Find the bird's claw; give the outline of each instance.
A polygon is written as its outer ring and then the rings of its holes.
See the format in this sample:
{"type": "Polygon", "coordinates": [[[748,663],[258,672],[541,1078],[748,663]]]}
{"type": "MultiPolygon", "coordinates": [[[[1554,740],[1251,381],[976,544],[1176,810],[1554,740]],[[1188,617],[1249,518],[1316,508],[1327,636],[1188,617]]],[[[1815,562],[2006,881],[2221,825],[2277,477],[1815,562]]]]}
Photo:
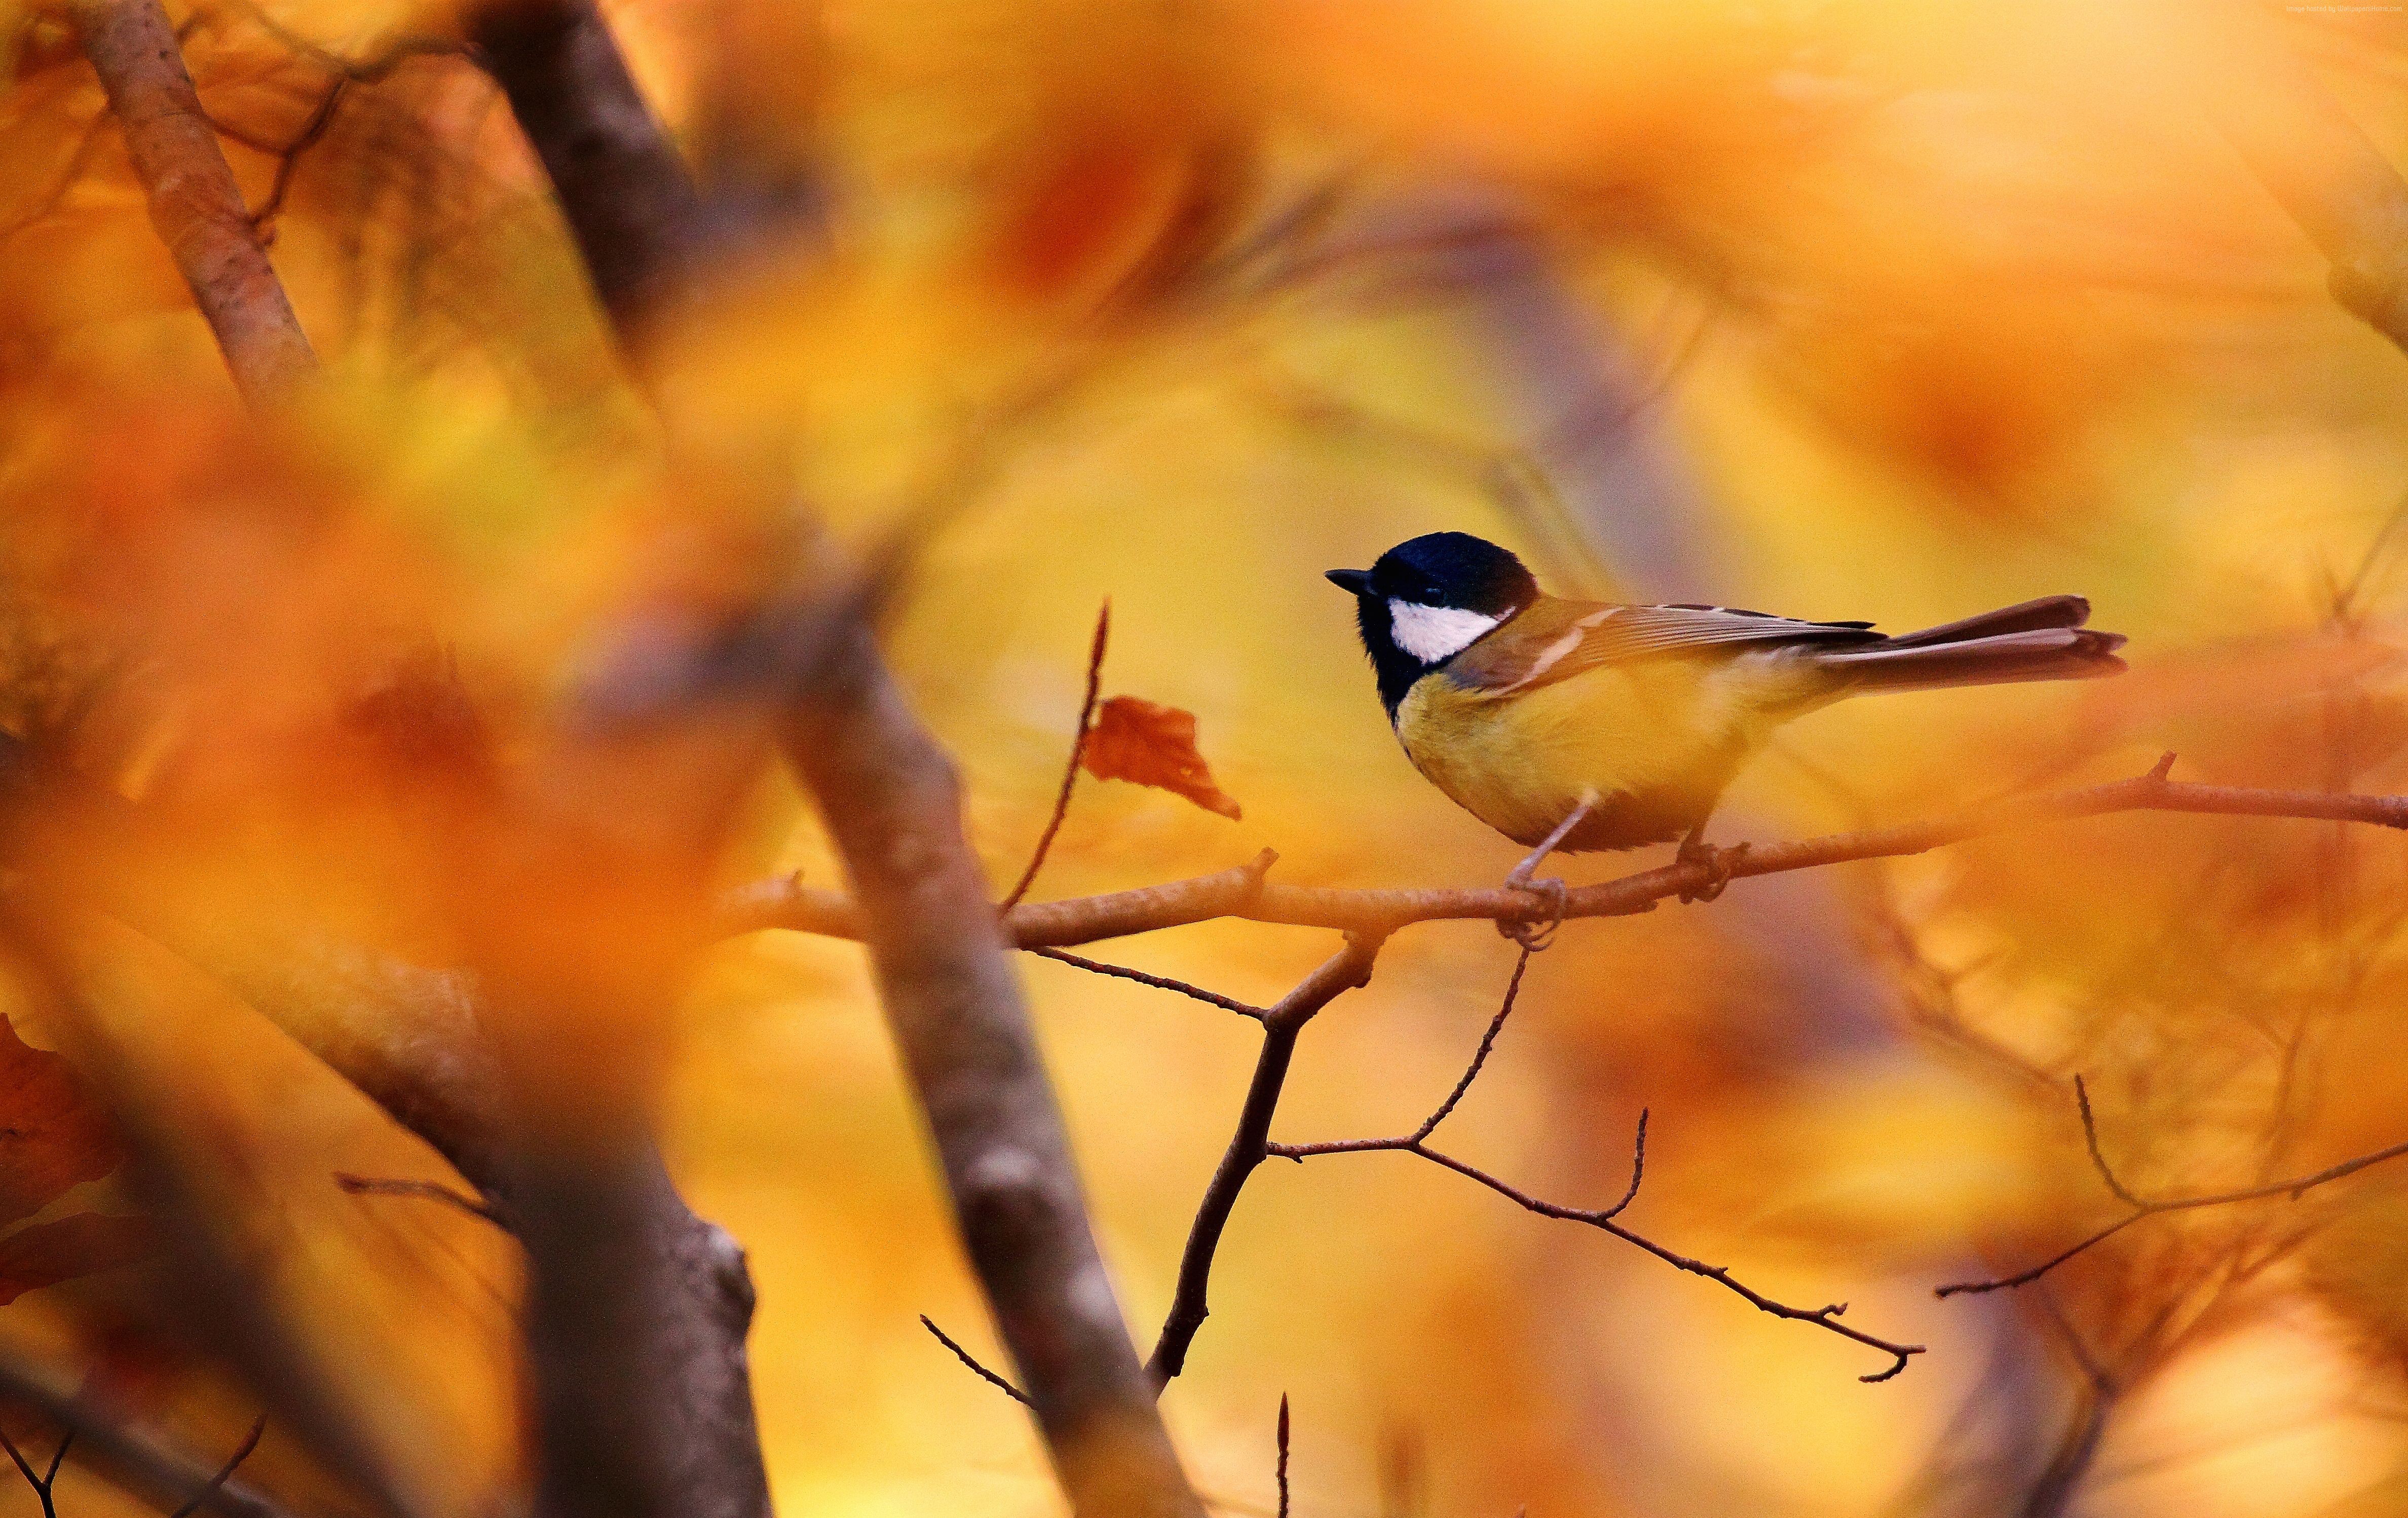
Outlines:
{"type": "Polygon", "coordinates": [[[1718,849],[1693,837],[1683,842],[1675,861],[1676,866],[1700,866],[1707,871],[1707,880],[1698,885],[1683,889],[1677,898],[1684,904],[1712,902],[1720,896],[1731,880],[1734,869],[1749,852],[1749,844],[1742,842],[1727,849],[1718,849]]]}
{"type": "Polygon", "coordinates": [[[1536,952],[1549,946],[1567,915],[1569,888],[1561,878],[1528,879],[1508,876],[1507,886],[1540,897],[1548,904],[1549,917],[1542,923],[1498,920],[1495,924],[1499,934],[1520,945],[1526,952],[1536,952]]]}

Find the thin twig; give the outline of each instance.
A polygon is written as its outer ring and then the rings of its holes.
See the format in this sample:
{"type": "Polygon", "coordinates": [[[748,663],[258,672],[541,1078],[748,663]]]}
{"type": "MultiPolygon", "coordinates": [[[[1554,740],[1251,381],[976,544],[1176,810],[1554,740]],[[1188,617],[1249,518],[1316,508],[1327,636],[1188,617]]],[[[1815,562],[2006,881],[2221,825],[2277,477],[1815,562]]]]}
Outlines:
{"type": "MultiPolygon", "coordinates": [[[[1860,861],[1910,856],[1972,838],[2084,818],[2125,812],[2158,812],[2346,822],[2408,830],[2408,795],[2373,795],[2206,785],[2171,780],[2161,764],[2147,774],[2111,783],[2004,801],[1929,821],[1719,852],[1719,863],[1677,863],[1570,890],[1562,906],[1566,918],[1622,917],[1652,910],[1659,901],[1711,886],[1718,870],[1736,880],[1860,861]]],[[[1440,921],[1542,922],[1554,915],[1555,905],[1507,888],[1344,889],[1290,886],[1265,879],[1270,860],[1259,859],[1246,866],[1136,890],[1017,905],[1004,918],[1010,941],[1023,948],[1067,947],[1220,918],[1386,935],[1412,924],[1440,921]]],[[[840,938],[860,938],[863,921],[855,904],[839,894],[781,879],[744,888],[722,907],[722,927],[729,933],[781,927],[840,938]]]]}
{"type": "Polygon", "coordinates": [[[1097,974],[1123,979],[1161,989],[1168,990],[1236,1013],[1257,1022],[1262,1022],[1267,1014],[1264,1010],[1190,983],[1087,958],[1060,950],[1039,947],[1027,951],[1037,956],[1073,966],[1097,974]]]}
{"type": "Polygon", "coordinates": [[[1455,1087],[1412,1136],[1416,1143],[1429,1137],[1460,1102],[1481,1071],[1513,1009],[1534,946],[1526,943],[1521,950],[1498,1010],[1484,1035],[1472,1059],[1455,1087]]]}
{"type": "Polygon", "coordinates": [[[1924,1352],[1924,1346],[1893,1343],[1835,1321],[1845,1310],[1844,1302],[1817,1309],[1797,1308],[1768,1297],[1732,1277],[1728,1270],[1673,1252],[1614,1221],[1636,1199],[1643,1181],[1648,1114],[1641,1110],[1634,1142],[1632,1177],[1625,1194],[1610,1207],[1594,1210],[1574,1209],[1544,1201],[1476,1167],[1428,1146],[1427,1139],[1455,1109],[1485,1065],[1513,1008],[1530,951],[1526,948],[1518,960],[1504,998],[1461,1078],[1444,1099],[1411,1134],[1391,1138],[1266,1145],[1268,1153],[1296,1160],[1328,1154],[1392,1152],[1413,1154],[1473,1181],[1539,1215],[1596,1226],[1682,1269],[1715,1281],[1770,1314],[1816,1325],[1896,1357],[1887,1369],[1858,1378],[1867,1382],[1884,1382],[1902,1370],[1911,1355],[1924,1352]]]}
{"type": "Polygon", "coordinates": [[[428,37],[403,37],[370,59],[351,60],[293,34],[256,7],[248,7],[255,21],[278,40],[327,73],[330,80],[303,123],[290,138],[279,143],[211,114],[210,124],[223,137],[278,162],[268,195],[249,217],[253,229],[264,231],[282,210],[303,155],[323,139],[351,86],[380,83],[405,62],[420,57],[466,57],[468,50],[460,42],[428,37]]]}
{"type": "Polygon", "coordinates": [[[256,1448],[264,1434],[266,1419],[263,1413],[255,1422],[245,1439],[202,1490],[174,1511],[170,1518],[189,1518],[207,1501],[218,1492],[256,1448]]]}
{"type": "Polygon", "coordinates": [[[372,1178],[337,1171],[333,1178],[338,1188],[350,1195],[414,1197],[440,1202],[507,1231],[515,1232],[515,1222],[504,1210],[491,1202],[437,1182],[420,1180],[372,1178]]]}
{"type": "Polygon", "coordinates": [[[1934,1289],[1937,1296],[1982,1294],[2027,1285],[2137,1223],[2160,1214],[2283,1197],[2296,1200],[2309,1191],[2388,1160],[2408,1154],[2408,1140],[2348,1159],[2311,1174],[2249,1188],[2189,1197],[2146,1200],[2130,1192],[2115,1175],[2101,1153],[2094,1114],[2082,1078],[2075,1077],[2075,1093],[2086,1146],[2094,1167],[2112,1194],[2132,1209],[2130,1213],[2037,1265],[2007,1277],[1949,1283],[1934,1289]]]}
{"type": "Polygon", "coordinates": [[[1641,1112],[1634,1146],[1632,1182],[1623,1196],[1608,1208],[1590,1210],[1571,1208],[1541,1199],[1483,1169],[1431,1147],[1416,1137],[1268,1146],[1269,1153],[1299,1161],[1324,1154],[1392,1152],[1413,1154],[1474,1181],[1538,1215],[1594,1226],[1641,1249],[1678,1269],[1713,1281],[1770,1315],[1812,1325],[1894,1356],[1891,1366],[1857,1378],[1868,1383],[1885,1382],[1904,1369],[1911,1356],[1924,1353],[1927,1346],[1890,1341],[1838,1321],[1848,1306],[1843,1302],[1811,1309],[1795,1306],[1766,1296],[1737,1279],[1727,1268],[1684,1255],[1614,1221],[1636,1198],[1643,1175],[1647,1113],[1641,1112]]]}
{"type": "Polygon", "coordinates": [[[82,132],[56,178],[39,197],[16,218],[0,226],[0,244],[57,210],[87,172],[105,125],[114,119],[105,110],[96,114],[82,132]]]}
{"type": "Polygon", "coordinates": [[[0,1350],[0,1404],[32,1410],[66,1430],[79,1452],[79,1461],[141,1501],[164,1511],[197,1492],[205,1494],[201,1507],[230,1518],[287,1518],[265,1496],[225,1477],[212,1478],[209,1469],[188,1455],[106,1419],[96,1406],[79,1393],[74,1379],[60,1369],[22,1358],[13,1350],[0,1350]]]}
{"type": "Polygon", "coordinates": [[[1064,821],[1081,766],[1099,695],[1101,667],[1108,643],[1111,602],[1107,598],[1100,609],[1091,643],[1083,699],[1078,725],[1050,817],[1029,861],[1014,886],[999,904],[998,911],[1008,911],[1024,898],[1042,866],[1064,821]]]}
{"type": "Polygon", "coordinates": [[[1289,1518],[1290,1507],[1289,1466],[1290,1456],[1290,1411],[1288,1395],[1283,1392],[1280,1401],[1276,1435],[1277,1449],[1276,1476],[1278,1497],[1278,1518],[1289,1518]]]}
{"type": "Polygon", "coordinates": [[[924,1313],[918,1318],[924,1327],[976,1374],[1025,1406],[1033,1406],[1029,1397],[1005,1378],[982,1364],[963,1346],[949,1336],[924,1313]]]}

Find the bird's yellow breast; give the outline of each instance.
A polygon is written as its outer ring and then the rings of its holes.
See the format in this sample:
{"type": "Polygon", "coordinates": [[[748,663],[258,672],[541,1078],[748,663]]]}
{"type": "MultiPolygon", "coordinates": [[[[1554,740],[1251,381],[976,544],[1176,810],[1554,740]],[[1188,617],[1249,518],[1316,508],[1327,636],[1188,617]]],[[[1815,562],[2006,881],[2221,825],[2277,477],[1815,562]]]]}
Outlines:
{"type": "MultiPolygon", "coordinates": [[[[1459,686],[1441,672],[1426,675],[1411,687],[1396,711],[1396,730],[1412,762],[1449,796],[1498,830],[1525,844],[1537,843],[1587,796],[1630,798],[1650,813],[1701,816],[1771,724],[1763,688],[1772,669],[1750,669],[1729,660],[1657,659],[1591,670],[1570,680],[1504,695],[1459,686]]],[[[1616,838],[1588,846],[1622,847],[1678,834],[1657,825],[1645,837],[1616,838]]]]}

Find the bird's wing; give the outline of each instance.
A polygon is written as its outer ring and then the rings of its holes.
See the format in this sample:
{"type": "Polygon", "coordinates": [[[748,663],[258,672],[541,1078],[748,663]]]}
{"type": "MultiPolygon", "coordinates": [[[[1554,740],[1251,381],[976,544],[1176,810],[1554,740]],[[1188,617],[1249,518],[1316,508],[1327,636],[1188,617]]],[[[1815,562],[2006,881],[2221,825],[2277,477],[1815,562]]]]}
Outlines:
{"type": "Polygon", "coordinates": [[[1657,656],[1695,654],[1720,648],[1791,644],[1846,645],[1880,642],[1883,637],[1863,622],[1813,623],[1744,610],[1699,605],[1625,605],[1545,598],[1463,651],[1445,668],[1457,683],[1492,695],[1515,694],[1565,680],[1589,670],[1657,656]]]}

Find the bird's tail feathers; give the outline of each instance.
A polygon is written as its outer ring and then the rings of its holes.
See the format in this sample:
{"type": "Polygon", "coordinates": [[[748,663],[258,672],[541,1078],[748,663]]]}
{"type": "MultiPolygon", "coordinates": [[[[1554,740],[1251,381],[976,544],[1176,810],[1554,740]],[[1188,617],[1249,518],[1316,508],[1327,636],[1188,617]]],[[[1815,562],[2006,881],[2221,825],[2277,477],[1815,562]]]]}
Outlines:
{"type": "Polygon", "coordinates": [[[2083,627],[2092,610],[2087,599],[2079,595],[2060,594],[2033,600],[1886,639],[1880,647],[1887,651],[1951,644],[2009,634],[2048,629],[2083,627]]]}
{"type": "Polygon", "coordinates": [[[2121,673],[2127,666],[2114,652],[2126,641],[2121,636],[2076,626],[2088,606],[2078,597],[2067,596],[2031,603],[1874,644],[1817,653],[1816,663],[1859,692],[1891,692],[2028,681],[2098,678],[2121,673]],[[2070,614],[2074,621],[2033,622],[2036,617],[2064,618],[2070,614]]]}

